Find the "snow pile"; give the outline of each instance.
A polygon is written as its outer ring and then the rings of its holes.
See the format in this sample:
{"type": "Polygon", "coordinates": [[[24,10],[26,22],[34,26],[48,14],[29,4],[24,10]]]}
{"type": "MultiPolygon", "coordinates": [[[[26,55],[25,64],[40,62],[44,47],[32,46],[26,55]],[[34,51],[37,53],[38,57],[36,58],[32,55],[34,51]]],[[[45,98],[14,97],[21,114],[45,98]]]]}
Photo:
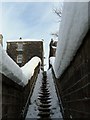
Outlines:
{"type": "Polygon", "coordinates": [[[27,79],[28,80],[33,76],[35,68],[38,66],[39,62],[41,63],[41,59],[40,58],[35,56],[36,57],[34,57],[27,63],[22,67],[21,68],[23,73],[27,79]]]}
{"type": "Polygon", "coordinates": [[[50,63],[53,67],[54,66],[55,58],[56,57],[51,57],[48,59],[50,59],[50,63]]]}
{"type": "MultiPolygon", "coordinates": [[[[30,102],[32,103],[29,105],[28,112],[27,112],[26,119],[25,120],[30,119],[30,118],[35,120],[35,118],[38,118],[38,113],[39,113],[39,110],[38,110],[38,104],[39,104],[38,95],[40,91],[40,86],[42,85],[42,78],[44,77],[42,76],[42,70],[41,69],[39,74],[37,78],[32,96],[31,96],[31,99],[30,102]]],[[[37,119],[36,120],[37,120],[37,119]]]]}
{"type": "Polygon", "coordinates": [[[52,46],[53,50],[54,49],[58,48],[56,46],[52,46]]]}
{"type": "Polygon", "coordinates": [[[4,74],[6,76],[20,85],[24,86],[27,82],[25,77],[22,72],[22,71],[18,65],[12,60],[2,48],[0,44],[0,73],[4,74]]]}
{"type": "Polygon", "coordinates": [[[70,3],[64,3],[63,11],[62,14],[62,18],[60,26],[59,34],[59,38],[57,46],[56,57],[54,67],[55,74],[57,78],[59,78],[69,64],[76,52],[82,42],[82,41],[88,30],[88,3],[84,2],[83,3],[75,2],[77,3],[70,2],[72,3],[68,2],[70,3]]]}
{"type": "Polygon", "coordinates": [[[51,101],[51,118],[54,119],[54,118],[58,120],[60,119],[63,120],[61,112],[58,98],[57,93],[55,88],[55,84],[53,78],[52,72],[50,68],[47,72],[47,80],[49,84],[49,86],[48,86],[50,91],[51,101]]]}

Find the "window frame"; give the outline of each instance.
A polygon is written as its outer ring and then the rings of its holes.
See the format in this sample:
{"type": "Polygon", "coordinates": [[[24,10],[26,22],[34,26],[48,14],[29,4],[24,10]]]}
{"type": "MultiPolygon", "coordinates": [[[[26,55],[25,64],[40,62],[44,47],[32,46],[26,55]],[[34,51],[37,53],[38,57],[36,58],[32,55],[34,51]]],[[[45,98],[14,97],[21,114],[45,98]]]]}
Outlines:
{"type": "Polygon", "coordinates": [[[17,57],[17,63],[22,63],[23,61],[23,55],[22,54],[18,54],[17,57]]]}

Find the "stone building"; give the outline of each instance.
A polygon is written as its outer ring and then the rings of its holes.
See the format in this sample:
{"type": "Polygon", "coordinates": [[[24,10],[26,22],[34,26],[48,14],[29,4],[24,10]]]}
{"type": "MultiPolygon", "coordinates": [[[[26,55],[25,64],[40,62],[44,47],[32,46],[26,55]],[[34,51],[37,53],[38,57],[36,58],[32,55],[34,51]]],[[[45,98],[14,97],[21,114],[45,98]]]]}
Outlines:
{"type": "Polygon", "coordinates": [[[57,45],[57,41],[54,41],[52,38],[49,45],[50,52],[49,50],[49,57],[53,57],[51,56],[55,57],[56,49],[57,45]]]}
{"type": "Polygon", "coordinates": [[[21,39],[15,40],[8,40],[7,43],[7,52],[10,57],[20,66],[22,66],[29,61],[32,57],[37,56],[41,58],[42,64],[42,68],[43,66],[43,41],[41,40],[25,39],[19,38],[21,39]]]}
{"type": "Polygon", "coordinates": [[[51,40],[49,46],[49,69],[51,66],[50,61],[50,57],[55,57],[56,55],[56,53],[57,41],[56,41],[52,39],[51,40]]]}

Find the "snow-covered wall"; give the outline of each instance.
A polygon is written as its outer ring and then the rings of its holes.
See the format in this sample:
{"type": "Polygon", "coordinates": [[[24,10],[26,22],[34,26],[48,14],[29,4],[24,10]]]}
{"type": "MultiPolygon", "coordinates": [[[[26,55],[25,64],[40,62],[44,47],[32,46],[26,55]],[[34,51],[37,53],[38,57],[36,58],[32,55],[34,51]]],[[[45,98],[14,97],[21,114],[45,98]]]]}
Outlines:
{"type": "Polygon", "coordinates": [[[82,2],[71,2],[67,3],[64,3],[62,15],[62,18],[59,31],[59,35],[57,47],[56,56],[54,66],[54,71],[57,78],[59,78],[67,67],[75,54],[77,50],[82,42],[82,41],[88,30],[88,3],[82,2]]]}
{"type": "Polygon", "coordinates": [[[37,57],[34,57],[27,63],[21,68],[7,55],[6,51],[4,51],[0,43],[0,73],[4,74],[6,76],[18,84],[23,86],[27,84],[31,77],[33,76],[35,68],[36,68],[40,61],[41,64],[41,59],[37,57]]]}
{"type": "Polygon", "coordinates": [[[50,63],[54,68],[55,57],[51,57],[48,59],[50,59],[50,63]]]}
{"type": "Polygon", "coordinates": [[[0,73],[2,73],[9,78],[17,83],[21,85],[23,85],[27,83],[26,79],[22,72],[22,71],[18,65],[12,60],[2,48],[0,44],[0,73]]]}
{"type": "Polygon", "coordinates": [[[35,68],[37,67],[40,62],[41,65],[41,59],[38,57],[36,56],[34,57],[22,67],[21,68],[23,73],[28,80],[33,76],[35,68]]]}

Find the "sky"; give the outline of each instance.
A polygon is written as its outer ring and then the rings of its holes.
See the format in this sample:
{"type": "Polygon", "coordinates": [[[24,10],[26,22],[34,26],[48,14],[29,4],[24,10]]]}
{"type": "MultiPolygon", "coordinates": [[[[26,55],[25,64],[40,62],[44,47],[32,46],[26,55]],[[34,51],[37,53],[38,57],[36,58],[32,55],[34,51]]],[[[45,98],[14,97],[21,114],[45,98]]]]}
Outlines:
{"type": "MultiPolygon", "coordinates": [[[[53,38],[53,36],[51,36],[51,33],[59,30],[59,25],[60,23],[58,21],[59,18],[58,17],[53,11],[54,8],[61,8],[62,4],[63,3],[55,2],[5,2],[0,6],[2,11],[2,17],[1,15],[2,21],[2,29],[0,29],[0,33],[4,34],[3,35],[3,42],[4,50],[6,46],[6,42],[7,40],[11,40],[20,39],[18,38],[22,37],[22,39],[44,39],[44,43],[45,47],[44,51],[45,55],[44,56],[46,57],[45,64],[47,64],[48,60],[49,48],[48,48],[51,38],[53,38]]],[[[47,65],[46,68],[48,67],[47,65]]],[[[56,39],[55,37],[54,39],[56,39]]]]}

